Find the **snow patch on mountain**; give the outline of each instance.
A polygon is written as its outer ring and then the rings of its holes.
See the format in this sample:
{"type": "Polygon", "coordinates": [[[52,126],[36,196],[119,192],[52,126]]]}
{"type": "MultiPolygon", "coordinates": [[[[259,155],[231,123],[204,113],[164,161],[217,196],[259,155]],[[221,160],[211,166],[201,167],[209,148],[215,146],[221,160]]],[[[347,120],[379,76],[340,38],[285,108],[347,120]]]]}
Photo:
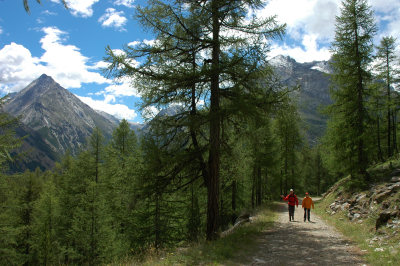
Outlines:
{"type": "Polygon", "coordinates": [[[272,58],[268,61],[270,65],[276,68],[292,68],[294,64],[295,60],[288,56],[278,55],[272,58]]]}
{"type": "Polygon", "coordinates": [[[321,62],[317,62],[313,67],[312,65],[311,69],[319,71],[325,73],[329,74],[331,73],[331,69],[328,62],[326,61],[319,61],[321,62]]]}

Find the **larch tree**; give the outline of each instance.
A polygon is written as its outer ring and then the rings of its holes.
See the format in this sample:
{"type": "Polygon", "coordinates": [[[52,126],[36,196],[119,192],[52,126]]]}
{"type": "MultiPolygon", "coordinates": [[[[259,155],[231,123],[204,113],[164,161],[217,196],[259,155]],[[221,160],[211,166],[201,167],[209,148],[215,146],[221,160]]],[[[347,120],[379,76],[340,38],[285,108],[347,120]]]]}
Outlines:
{"type": "Polygon", "coordinates": [[[377,52],[375,58],[377,59],[377,63],[375,66],[377,73],[377,79],[384,82],[384,86],[386,91],[387,133],[387,156],[390,157],[392,156],[394,151],[397,151],[395,123],[394,125],[393,121],[395,121],[396,113],[391,93],[395,86],[399,82],[400,78],[400,73],[398,68],[399,64],[398,59],[395,53],[396,43],[396,39],[391,36],[386,36],[381,39],[380,43],[377,47],[377,52]]]}
{"type": "Polygon", "coordinates": [[[372,10],[365,0],[347,0],[342,2],[342,6],[340,15],[336,17],[336,22],[335,37],[331,47],[332,54],[333,53],[331,66],[333,71],[331,78],[333,86],[331,93],[332,98],[334,102],[330,109],[332,123],[335,124],[330,128],[335,130],[338,137],[332,140],[337,142],[332,146],[341,146],[336,152],[345,152],[341,155],[345,159],[342,163],[346,164],[347,172],[350,173],[355,183],[363,183],[368,182],[368,176],[366,171],[368,163],[366,135],[367,111],[365,107],[368,84],[371,79],[371,75],[369,67],[372,60],[373,46],[373,39],[377,30],[372,10]]]}
{"type": "Polygon", "coordinates": [[[285,25],[278,25],[274,17],[263,19],[247,15],[263,6],[263,2],[259,0],[230,1],[226,0],[190,1],[186,0],[164,1],[151,0],[145,8],[138,8],[138,18],[142,25],[153,32],[156,38],[152,45],[143,44],[136,47],[125,47],[124,53],[118,55],[108,48],[108,52],[111,72],[115,77],[136,79],[136,84],[143,96],[145,106],[167,107],[180,102],[184,107],[180,113],[174,117],[187,117],[181,121],[192,122],[188,124],[192,145],[197,152],[196,156],[207,190],[207,240],[218,238],[219,222],[221,130],[223,118],[233,114],[244,116],[254,116],[260,106],[268,104],[268,84],[259,81],[273,72],[266,65],[265,57],[268,50],[268,40],[282,36],[285,25]],[[198,145],[196,135],[201,135],[198,128],[201,123],[208,128],[208,135],[204,139],[207,152],[198,145]],[[204,116],[198,116],[194,104],[202,101],[206,102],[203,108],[204,116]]]}

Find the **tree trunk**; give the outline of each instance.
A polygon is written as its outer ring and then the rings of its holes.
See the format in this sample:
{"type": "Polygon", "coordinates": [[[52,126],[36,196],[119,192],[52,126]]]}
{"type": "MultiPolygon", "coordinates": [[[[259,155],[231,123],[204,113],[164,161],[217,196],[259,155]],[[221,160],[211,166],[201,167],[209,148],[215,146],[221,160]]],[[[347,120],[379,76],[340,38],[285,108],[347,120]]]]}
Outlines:
{"type": "Polygon", "coordinates": [[[233,225],[236,220],[237,216],[236,211],[236,206],[237,188],[237,182],[238,181],[234,180],[232,182],[232,192],[231,199],[232,215],[232,219],[231,220],[233,225]]]}
{"type": "MultiPolygon", "coordinates": [[[[377,137],[378,153],[378,159],[383,162],[384,161],[382,153],[381,145],[380,134],[380,119],[378,114],[377,119],[377,137]]],[[[388,146],[388,151],[390,151],[390,146],[388,146]]],[[[390,142],[387,143],[390,145],[390,142]]],[[[390,156],[389,153],[388,156],[390,156]]]]}
{"type": "Polygon", "coordinates": [[[213,240],[218,238],[219,202],[219,181],[220,159],[220,107],[219,100],[220,102],[219,75],[220,70],[219,67],[220,47],[219,38],[220,30],[218,1],[214,0],[211,4],[212,22],[212,39],[213,37],[212,49],[211,70],[212,68],[210,90],[211,90],[210,101],[210,140],[209,163],[209,178],[207,186],[208,191],[207,214],[207,225],[206,236],[207,240],[213,240]]]}
{"type": "Polygon", "coordinates": [[[159,249],[161,244],[160,243],[160,221],[160,197],[159,193],[156,193],[155,198],[155,218],[154,216],[155,222],[154,220],[155,226],[155,239],[154,246],[157,251],[159,249]]]}
{"type": "Polygon", "coordinates": [[[393,135],[392,133],[393,139],[393,151],[396,151],[394,152],[398,153],[397,140],[397,114],[396,110],[393,110],[392,115],[392,119],[393,135]]]}
{"type": "Polygon", "coordinates": [[[366,154],[364,150],[364,119],[365,121],[363,97],[364,97],[363,79],[359,46],[357,24],[355,27],[355,33],[356,63],[358,80],[357,87],[357,115],[356,128],[358,139],[357,141],[358,165],[359,174],[364,178],[364,180],[368,182],[368,176],[366,171],[367,163],[366,154]]]}
{"type": "Polygon", "coordinates": [[[257,168],[257,174],[256,191],[257,191],[256,198],[256,206],[260,206],[262,202],[262,198],[261,177],[261,167],[258,163],[257,168]]]}

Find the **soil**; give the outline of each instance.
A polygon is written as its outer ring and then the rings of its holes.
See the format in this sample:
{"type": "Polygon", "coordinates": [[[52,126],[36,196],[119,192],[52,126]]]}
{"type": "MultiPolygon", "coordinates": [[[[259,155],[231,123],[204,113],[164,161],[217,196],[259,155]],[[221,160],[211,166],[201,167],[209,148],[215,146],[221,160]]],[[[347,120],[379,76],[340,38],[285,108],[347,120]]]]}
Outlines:
{"type": "Polygon", "coordinates": [[[311,222],[304,222],[304,212],[300,205],[295,211],[295,221],[289,222],[288,208],[286,203],[280,203],[278,209],[278,218],[273,228],[263,233],[257,240],[258,244],[254,252],[245,258],[239,265],[367,265],[361,257],[362,251],[331,226],[328,225],[311,211],[311,222]]]}

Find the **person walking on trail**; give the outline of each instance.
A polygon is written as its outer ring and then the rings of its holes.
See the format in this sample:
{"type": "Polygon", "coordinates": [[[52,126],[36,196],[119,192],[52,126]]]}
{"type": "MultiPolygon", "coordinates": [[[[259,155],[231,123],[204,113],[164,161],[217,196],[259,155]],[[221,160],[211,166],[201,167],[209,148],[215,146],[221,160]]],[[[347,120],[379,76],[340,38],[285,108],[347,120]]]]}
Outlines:
{"type": "Polygon", "coordinates": [[[314,210],[314,205],[313,201],[311,197],[309,197],[309,193],[307,192],[306,191],[305,196],[302,202],[302,208],[304,208],[304,222],[306,222],[306,217],[310,223],[310,216],[311,206],[314,210]]]}
{"type": "Polygon", "coordinates": [[[284,201],[288,201],[289,219],[289,221],[294,221],[294,218],[295,206],[299,207],[298,206],[298,199],[296,195],[294,193],[293,189],[290,189],[290,194],[285,197],[282,194],[281,196],[284,201]]]}

